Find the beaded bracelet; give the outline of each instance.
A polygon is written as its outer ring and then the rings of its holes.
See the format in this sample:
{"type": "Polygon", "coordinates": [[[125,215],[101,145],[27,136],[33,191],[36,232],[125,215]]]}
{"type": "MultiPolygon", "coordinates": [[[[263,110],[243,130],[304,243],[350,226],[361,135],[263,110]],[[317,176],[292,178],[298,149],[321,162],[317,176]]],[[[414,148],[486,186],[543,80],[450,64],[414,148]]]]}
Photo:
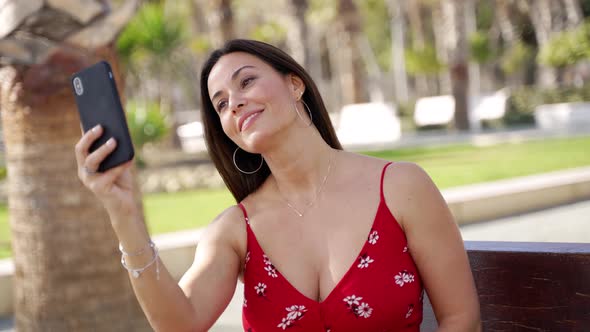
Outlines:
{"type": "Polygon", "coordinates": [[[146,251],[146,248],[154,249],[155,245],[151,239],[150,239],[147,246],[138,251],[131,253],[126,252],[123,247],[121,242],[119,242],[119,249],[123,256],[138,256],[142,254],[146,251]]]}
{"type": "Polygon", "coordinates": [[[158,281],[160,274],[158,256],[159,258],[159,251],[155,245],[150,245],[153,251],[153,258],[144,266],[140,268],[132,268],[127,265],[125,258],[126,254],[124,253],[122,254],[121,261],[122,266],[131,273],[131,274],[135,279],[139,278],[142,273],[148,268],[155,263],[156,265],[156,277],[158,281]]]}

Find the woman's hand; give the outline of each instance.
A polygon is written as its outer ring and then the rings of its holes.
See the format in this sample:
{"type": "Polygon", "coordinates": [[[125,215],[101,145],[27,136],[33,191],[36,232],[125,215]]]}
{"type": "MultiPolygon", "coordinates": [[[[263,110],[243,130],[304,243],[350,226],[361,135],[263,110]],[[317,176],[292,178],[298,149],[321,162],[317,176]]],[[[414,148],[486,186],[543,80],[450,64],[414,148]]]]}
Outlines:
{"type": "Polygon", "coordinates": [[[115,139],[111,138],[104,144],[92,153],[89,153],[89,149],[93,142],[102,135],[103,131],[102,126],[98,125],[92,129],[87,131],[76,144],[75,151],[78,169],[78,175],[84,185],[88,188],[100,199],[110,215],[112,220],[117,218],[112,218],[114,216],[126,217],[131,216],[135,213],[137,209],[134,195],[132,178],[130,169],[132,161],[127,162],[102,173],[97,171],[100,163],[116,148],[117,144],[115,139]]]}

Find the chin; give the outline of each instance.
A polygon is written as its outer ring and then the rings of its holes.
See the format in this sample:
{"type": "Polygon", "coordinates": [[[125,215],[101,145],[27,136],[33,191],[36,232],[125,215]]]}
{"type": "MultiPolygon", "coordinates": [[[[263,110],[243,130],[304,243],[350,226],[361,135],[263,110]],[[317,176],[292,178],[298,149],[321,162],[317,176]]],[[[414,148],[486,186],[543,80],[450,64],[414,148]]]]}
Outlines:
{"type": "Polygon", "coordinates": [[[262,153],[271,147],[271,143],[275,143],[276,139],[274,134],[267,131],[262,131],[258,130],[250,133],[243,138],[243,149],[251,153],[262,153]]]}

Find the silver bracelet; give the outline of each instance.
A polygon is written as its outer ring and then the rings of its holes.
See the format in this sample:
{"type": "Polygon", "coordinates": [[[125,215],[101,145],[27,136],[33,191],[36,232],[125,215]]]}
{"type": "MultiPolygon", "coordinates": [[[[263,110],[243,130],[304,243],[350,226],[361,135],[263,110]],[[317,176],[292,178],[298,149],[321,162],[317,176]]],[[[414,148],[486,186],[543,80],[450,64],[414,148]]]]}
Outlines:
{"type": "Polygon", "coordinates": [[[121,263],[126,270],[128,270],[135,279],[139,278],[144,271],[148,268],[155,263],[156,263],[156,274],[157,280],[159,280],[159,276],[160,274],[158,256],[159,258],[159,252],[156,246],[155,245],[151,246],[151,247],[153,251],[153,258],[144,266],[140,268],[132,268],[127,265],[125,258],[126,254],[124,253],[122,254],[121,259],[121,263]]]}
{"type": "Polygon", "coordinates": [[[119,242],[119,249],[123,256],[138,256],[142,254],[146,251],[147,248],[153,249],[155,246],[155,245],[151,239],[150,239],[147,246],[138,251],[131,253],[125,251],[123,247],[121,242],[119,242]]]}

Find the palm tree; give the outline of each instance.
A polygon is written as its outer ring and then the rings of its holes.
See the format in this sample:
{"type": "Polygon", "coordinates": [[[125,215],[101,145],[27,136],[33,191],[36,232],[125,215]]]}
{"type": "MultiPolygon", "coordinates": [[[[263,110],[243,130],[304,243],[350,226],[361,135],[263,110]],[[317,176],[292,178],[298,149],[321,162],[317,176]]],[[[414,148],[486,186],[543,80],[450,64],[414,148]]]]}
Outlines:
{"type": "Polygon", "coordinates": [[[135,11],[136,1],[128,1],[115,12],[109,12],[103,1],[51,1],[49,5],[41,1],[7,0],[0,8],[0,19],[3,23],[0,38],[0,105],[3,127],[9,187],[8,199],[15,271],[15,323],[18,331],[148,331],[149,326],[135,298],[125,270],[119,265],[116,241],[106,213],[98,201],[78,181],[73,146],[80,136],[80,125],[68,78],[75,71],[100,59],[108,59],[112,64],[119,87],[123,86],[112,43],[119,31],[135,11]]]}
{"type": "Polygon", "coordinates": [[[212,37],[214,47],[219,47],[226,41],[235,38],[234,17],[231,2],[231,0],[214,0],[209,2],[210,12],[209,23],[211,27],[212,37]]]}
{"type": "Polygon", "coordinates": [[[408,102],[409,98],[407,75],[405,63],[405,52],[404,29],[403,10],[401,2],[398,0],[388,0],[387,3],[390,15],[390,22],[392,41],[392,66],[395,82],[395,95],[398,102],[404,103],[408,102]]]}
{"type": "Polygon", "coordinates": [[[341,54],[346,58],[346,61],[342,61],[344,68],[341,68],[341,75],[344,104],[365,102],[369,99],[365,88],[367,80],[366,76],[366,72],[361,53],[357,42],[362,31],[360,14],[354,0],[338,0],[337,19],[341,30],[342,42],[341,54]]]}
{"type": "Polygon", "coordinates": [[[295,59],[299,61],[302,66],[306,68],[310,67],[310,53],[308,27],[305,17],[306,12],[309,6],[308,0],[291,0],[291,4],[294,18],[295,18],[295,29],[291,30],[288,37],[291,45],[291,51],[293,54],[295,59]]]}
{"type": "Polygon", "coordinates": [[[468,59],[468,50],[466,32],[465,7],[465,1],[449,0],[443,0],[441,3],[445,26],[444,30],[447,34],[447,39],[446,44],[449,57],[449,67],[451,80],[452,92],[455,102],[455,116],[454,120],[456,129],[461,130],[469,130],[468,105],[469,80],[468,59]]]}
{"type": "MultiPolygon", "coordinates": [[[[553,16],[559,14],[555,12],[552,13],[552,9],[556,9],[560,11],[560,6],[556,7],[552,6],[552,2],[560,2],[551,0],[530,0],[519,3],[526,8],[530,14],[530,17],[534,30],[538,46],[539,50],[540,49],[549,42],[553,33],[557,30],[553,16]]],[[[543,65],[539,65],[538,72],[538,76],[537,80],[540,85],[544,87],[552,87],[556,85],[557,81],[557,69],[543,65]]]]}

